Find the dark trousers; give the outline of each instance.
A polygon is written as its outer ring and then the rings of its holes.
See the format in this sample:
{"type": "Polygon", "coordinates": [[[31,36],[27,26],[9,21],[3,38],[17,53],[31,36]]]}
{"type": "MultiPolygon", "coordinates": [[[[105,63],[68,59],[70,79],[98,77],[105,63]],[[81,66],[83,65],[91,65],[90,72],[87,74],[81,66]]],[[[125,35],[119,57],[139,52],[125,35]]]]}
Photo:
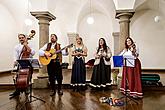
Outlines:
{"type": "Polygon", "coordinates": [[[52,60],[51,61],[47,66],[48,74],[49,78],[50,86],[52,90],[55,90],[55,82],[57,79],[58,86],[58,90],[61,90],[62,81],[63,79],[62,72],[62,68],[60,64],[60,62],[52,60]]]}

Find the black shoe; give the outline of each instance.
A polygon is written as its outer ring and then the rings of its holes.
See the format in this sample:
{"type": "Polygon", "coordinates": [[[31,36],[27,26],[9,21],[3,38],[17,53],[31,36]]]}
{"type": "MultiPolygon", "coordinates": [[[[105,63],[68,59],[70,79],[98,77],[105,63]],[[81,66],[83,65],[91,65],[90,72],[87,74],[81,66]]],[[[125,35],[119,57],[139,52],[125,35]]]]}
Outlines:
{"type": "Polygon", "coordinates": [[[16,96],[20,95],[20,92],[19,91],[15,91],[12,93],[8,95],[11,96],[16,96]]]}
{"type": "Polygon", "coordinates": [[[77,91],[75,90],[77,89],[73,88],[73,92],[77,91]]]}
{"type": "Polygon", "coordinates": [[[77,86],[73,86],[73,92],[77,92],[77,86]]]}
{"type": "Polygon", "coordinates": [[[54,91],[56,90],[51,90],[50,95],[50,96],[54,96],[56,92],[54,91]]]}
{"type": "Polygon", "coordinates": [[[81,89],[83,91],[84,91],[88,88],[86,86],[82,86],[81,89]]]}
{"type": "Polygon", "coordinates": [[[63,91],[62,90],[58,90],[58,95],[63,95],[63,91]]]}

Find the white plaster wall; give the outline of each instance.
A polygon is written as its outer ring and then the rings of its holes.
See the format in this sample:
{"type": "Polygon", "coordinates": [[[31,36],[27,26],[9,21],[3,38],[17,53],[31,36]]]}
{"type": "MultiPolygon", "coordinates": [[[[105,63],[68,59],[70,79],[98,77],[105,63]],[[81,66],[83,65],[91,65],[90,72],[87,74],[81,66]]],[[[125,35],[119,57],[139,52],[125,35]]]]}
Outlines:
{"type": "MultiPolygon", "coordinates": [[[[50,26],[49,28],[50,32],[48,33],[52,34],[50,33],[55,33],[58,37],[58,41],[61,45],[61,47],[63,47],[67,45],[69,45],[67,33],[72,32],[76,32],[77,17],[79,10],[79,8],[84,4],[80,4],[80,1],[75,0],[71,1],[73,0],[56,0],[54,1],[48,1],[48,4],[50,12],[56,17],[56,20],[50,22],[50,26]],[[53,4],[55,5],[52,5],[53,4]]],[[[63,62],[69,62],[69,60],[67,56],[64,56],[63,58],[63,62]]]]}
{"type": "Polygon", "coordinates": [[[112,39],[111,32],[112,34],[112,29],[111,25],[112,27],[110,20],[108,19],[107,18],[104,14],[100,13],[94,13],[92,14],[94,18],[94,24],[88,24],[86,20],[89,15],[85,16],[84,17],[80,22],[78,26],[78,32],[83,39],[84,44],[87,46],[88,50],[88,56],[86,57],[86,61],[90,60],[90,59],[94,58],[94,54],[96,50],[97,45],[98,47],[98,42],[99,38],[103,37],[104,38],[106,39],[107,44],[111,49],[112,45],[112,39]]]}
{"type": "MultiPolygon", "coordinates": [[[[62,45],[62,47],[68,44],[68,40],[67,35],[68,32],[74,32],[79,33],[82,37],[85,43],[89,49],[88,58],[87,56],[86,61],[92,58],[96,47],[98,44],[98,39],[103,36],[106,39],[108,46],[112,47],[113,52],[113,43],[112,32],[119,32],[119,27],[118,20],[115,20],[115,9],[113,1],[101,0],[92,0],[93,4],[92,5],[95,18],[95,22],[93,25],[89,25],[85,22],[89,13],[89,5],[88,0],[52,0],[54,1],[46,0],[40,0],[40,2],[37,0],[28,0],[31,2],[30,11],[45,11],[49,10],[49,11],[58,18],[55,20],[50,22],[50,34],[53,33],[57,34],[59,38],[59,41],[62,45]]],[[[13,50],[14,46],[18,43],[17,34],[22,33],[28,34],[31,29],[37,30],[35,37],[32,41],[28,41],[35,47],[36,53],[35,58],[38,58],[38,52],[39,34],[38,21],[34,17],[30,17],[33,22],[32,26],[25,26],[24,21],[27,16],[27,0],[4,0],[0,2],[0,14],[4,16],[0,16],[0,23],[2,27],[0,27],[0,38],[4,37],[3,40],[0,40],[0,52],[1,50],[0,57],[2,58],[0,61],[0,71],[4,71],[12,69],[13,57],[13,50]],[[6,46],[4,46],[5,44],[11,44],[6,46]]],[[[143,11],[141,12],[137,12],[133,17],[131,24],[131,34],[139,46],[140,48],[140,58],[142,62],[142,67],[145,68],[160,69],[164,69],[165,65],[163,61],[164,51],[164,40],[165,40],[163,36],[165,33],[164,27],[165,29],[164,16],[162,21],[156,24],[153,20],[156,13],[152,11],[143,11]],[[156,35],[156,40],[154,39],[156,35]]],[[[164,6],[160,4],[161,14],[165,15],[164,6]]],[[[147,0],[137,0],[141,2],[147,0]]],[[[135,5],[131,2],[131,6],[135,5]]]]}
{"type": "MultiPolygon", "coordinates": [[[[56,16],[56,20],[55,21],[51,21],[50,28],[50,33],[56,33],[59,38],[58,40],[62,45],[63,46],[67,45],[68,43],[67,33],[73,32],[77,33],[81,34],[80,33],[84,34],[87,38],[84,39],[90,39],[92,38],[88,38],[91,33],[92,32],[86,31],[85,31],[81,28],[89,29],[86,27],[90,27],[86,24],[86,17],[88,16],[89,12],[89,1],[87,0],[80,1],[74,0],[55,0],[57,1],[49,2],[48,1],[49,8],[54,15],[56,16]],[[55,4],[53,8],[51,4],[55,4]],[[82,26],[83,24],[84,23],[87,25],[82,26]],[[82,32],[79,30],[83,30],[82,32]]],[[[116,26],[114,26],[114,24],[118,23],[115,19],[115,14],[114,3],[113,5],[111,0],[110,2],[105,0],[100,1],[96,1],[92,0],[92,13],[94,12],[103,13],[98,15],[97,14],[95,23],[93,26],[94,30],[93,30],[92,34],[95,33],[94,35],[99,33],[100,34],[99,38],[104,36],[108,38],[107,40],[110,42],[111,40],[111,46],[113,42],[111,38],[112,32],[112,30],[114,31],[119,30],[119,27],[117,30],[116,26]],[[99,26],[103,27],[102,28],[102,30],[96,32],[95,30],[99,30],[99,26]],[[113,26],[116,27],[114,28],[112,29],[112,25],[113,26]],[[106,24],[107,24],[107,26],[103,26],[106,24]],[[109,5],[112,5],[110,8],[109,5]],[[101,15],[100,17],[98,16],[101,15]],[[116,22],[111,22],[114,21],[116,22]]],[[[87,60],[93,57],[93,53],[90,49],[89,54],[87,60]]],[[[67,59],[64,59],[64,63],[66,61],[67,63],[67,59]]],[[[96,46],[91,48],[96,48],[96,46]]]]}
{"type": "Polygon", "coordinates": [[[139,46],[140,52],[140,57],[142,65],[142,68],[147,69],[164,69],[165,67],[165,63],[164,59],[165,53],[165,45],[164,47],[165,41],[165,36],[164,38],[165,32],[165,19],[162,14],[161,18],[162,17],[161,21],[157,23],[155,22],[154,21],[154,17],[158,14],[151,10],[142,10],[144,11],[136,12],[132,20],[131,25],[131,35],[139,46]]]}
{"type": "Polygon", "coordinates": [[[133,9],[134,8],[134,4],[136,0],[124,0],[124,3],[123,0],[113,0],[115,4],[117,10],[129,9],[133,9]]]}
{"type": "Polygon", "coordinates": [[[4,7],[1,3],[0,6],[0,15],[1,13],[0,22],[0,40],[1,38],[0,43],[0,59],[1,57],[0,64],[0,72],[3,71],[5,71],[11,68],[13,63],[12,64],[13,58],[13,53],[12,55],[13,51],[13,46],[17,43],[15,39],[16,39],[17,33],[17,28],[15,26],[17,25],[14,18],[13,17],[6,7],[4,7]]]}
{"type": "MultiPolygon", "coordinates": [[[[74,32],[78,32],[79,27],[76,27],[80,24],[79,20],[83,20],[79,17],[87,14],[88,13],[89,15],[89,1],[87,0],[78,1],[76,0],[55,0],[53,1],[47,1],[48,9],[52,14],[56,16],[56,20],[50,22],[50,34],[53,33],[57,34],[58,38],[58,42],[61,43],[62,47],[63,47],[68,44],[68,40],[67,33],[74,32]]],[[[107,21],[110,22],[111,26],[114,26],[113,31],[118,31],[119,29],[115,24],[119,23],[115,20],[115,13],[113,1],[108,1],[104,0],[100,1],[96,1],[92,0],[92,9],[94,10],[98,10],[106,15],[106,19],[110,19],[107,21]],[[112,19],[115,22],[111,23],[112,19]],[[109,5],[112,5],[110,8],[109,5]]],[[[37,8],[43,5],[42,10],[44,6],[42,3],[37,4],[40,6],[35,5],[38,3],[35,1],[33,1],[31,0],[32,4],[33,4],[32,7],[35,7],[31,9],[34,10],[39,9],[37,8]],[[35,8],[36,6],[36,9],[35,8]]],[[[67,62],[68,60],[65,56],[62,61],[67,62]]],[[[112,30],[109,32],[108,36],[111,36],[112,30]]],[[[43,4],[45,0],[42,0],[43,4]]],[[[112,41],[111,45],[113,43],[112,41]]],[[[90,55],[89,58],[91,57],[90,55]]],[[[97,25],[99,25],[98,23],[97,25]]],[[[86,32],[85,34],[87,34],[86,32]]]]}
{"type": "MultiPolygon", "coordinates": [[[[18,44],[18,39],[17,37],[19,33],[27,34],[28,35],[30,34],[30,30],[33,29],[38,33],[37,27],[38,29],[38,24],[34,19],[36,18],[32,18],[33,22],[33,25],[31,26],[26,26],[24,22],[24,21],[27,16],[27,9],[26,7],[22,8],[23,6],[21,5],[20,7],[14,8],[16,4],[8,4],[9,2],[8,0],[1,4],[0,5],[0,15],[1,13],[0,22],[0,26],[1,24],[0,31],[0,39],[1,37],[0,44],[0,52],[1,50],[0,57],[2,58],[0,61],[0,71],[7,71],[13,69],[13,50],[15,45],[18,44]],[[35,22],[37,23],[34,23],[35,22]]],[[[38,37],[35,37],[33,41],[29,41],[30,44],[34,46],[35,50],[39,49],[38,48],[38,37]]],[[[35,58],[37,58],[37,54],[36,53],[35,58]]]]}
{"type": "MultiPolygon", "coordinates": [[[[48,1],[52,1],[52,0],[26,0],[26,2],[29,2],[30,4],[31,11],[48,11],[48,1]]],[[[54,1],[54,0],[53,0],[54,1]]],[[[52,4],[53,5],[53,4],[52,4]]]]}

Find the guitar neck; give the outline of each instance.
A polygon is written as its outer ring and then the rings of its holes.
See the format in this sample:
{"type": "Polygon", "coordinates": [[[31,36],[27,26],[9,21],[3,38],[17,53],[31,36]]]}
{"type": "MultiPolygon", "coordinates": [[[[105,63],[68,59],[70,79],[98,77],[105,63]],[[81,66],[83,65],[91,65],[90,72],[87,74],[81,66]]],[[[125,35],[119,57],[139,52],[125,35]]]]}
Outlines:
{"type": "Polygon", "coordinates": [[[53,53],[55,54],[59,53],[63,50],[65,49],[59,49],[61,50],[57,50],[57,51],[53,53]]]}
{"type": "Polygon", "coordinates": [[[53,54],[55,54],[59,53],[63,50],[65,49],[73,46],[73,44],[71,44],[61,49],[54,52],[53,54]]]}
{"type": "Polygon", "coordinates": [[[54,52],[53,55],[56,54],[60,53],[60,52],[66,48],[66,47],[63,48],[54,52]]]}

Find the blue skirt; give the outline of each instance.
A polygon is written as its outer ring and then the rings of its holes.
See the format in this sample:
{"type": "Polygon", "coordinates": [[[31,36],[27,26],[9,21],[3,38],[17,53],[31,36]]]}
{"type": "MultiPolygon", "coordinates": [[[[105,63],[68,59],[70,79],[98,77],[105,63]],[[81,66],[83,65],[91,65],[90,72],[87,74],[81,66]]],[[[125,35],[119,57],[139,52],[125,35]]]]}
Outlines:
{"type": "Polygon", "coordinates": [[[85,63],[83,59],[81,58],[74,57],[74,61],[72,69],[71,84],[73,86],[85,86],[86,78],[86,72],[85,63]]]}

